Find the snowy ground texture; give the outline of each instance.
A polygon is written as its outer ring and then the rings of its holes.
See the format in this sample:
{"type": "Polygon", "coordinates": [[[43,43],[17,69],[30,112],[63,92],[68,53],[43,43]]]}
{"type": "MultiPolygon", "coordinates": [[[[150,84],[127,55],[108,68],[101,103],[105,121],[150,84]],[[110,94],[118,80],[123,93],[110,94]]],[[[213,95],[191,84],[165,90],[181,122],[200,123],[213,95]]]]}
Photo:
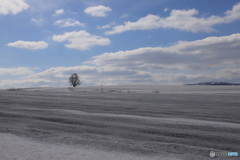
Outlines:
{"type": "Polygon", "coordinates": [[[12,91],[0,90],[0,159],[3,160],[191,160],[228,159],[234,160],[240,157],[219,157],[211,158],[209,155],[210,151],[218,152],[223,151],[240,153],[240,86],[107,86],[100,86],[98,87],[60,88],[26,88],[19,91],[12,91]]]}

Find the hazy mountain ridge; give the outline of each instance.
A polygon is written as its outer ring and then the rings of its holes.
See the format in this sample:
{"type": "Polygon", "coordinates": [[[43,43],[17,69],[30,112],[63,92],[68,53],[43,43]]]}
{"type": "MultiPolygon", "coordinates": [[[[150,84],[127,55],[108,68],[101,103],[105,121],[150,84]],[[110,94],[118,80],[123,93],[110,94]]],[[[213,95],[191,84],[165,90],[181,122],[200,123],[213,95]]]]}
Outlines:
{"type": "Polygon", "coordinates": [[[212,81],[210,82],[204,82],[192,84],[184,84],[187,85],[240,85],[240,83],[236,83],[222,82],[212,81]]]}

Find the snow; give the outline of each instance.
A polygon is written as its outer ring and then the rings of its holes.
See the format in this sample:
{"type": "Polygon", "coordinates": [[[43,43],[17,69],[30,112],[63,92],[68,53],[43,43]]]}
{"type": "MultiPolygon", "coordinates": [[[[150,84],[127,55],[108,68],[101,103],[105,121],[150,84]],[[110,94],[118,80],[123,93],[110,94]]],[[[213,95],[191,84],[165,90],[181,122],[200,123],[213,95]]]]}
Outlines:
{"type": "MultiPolygon", "coordinates": [[[[0,91],[0,160],[208,160],[210,151],[228,151],[230,152],[239,151],[240,116],[239,108],[240,104],[240,86],[132,86],[104,86],[71,88],[67,87],[59,88],[24,88],[20,91],[0,91]],[[152,90],[159,90],[159,93],[153,93],[152,90]]],[[[218,157],[218,159],[234,159],[234,157],[218,157]]]]}
{"type": "MultiPolygon", "coordinates": [[[[0,154],[1,160],[150,160],[148,159],[155,160],[170,160],[170,158],[158,157],[147,157],[127,154],[112,152],[102,151],[91,149],[78,148],[65,145],[58,145],[36,142],[32,141],[16,136],[9,134],[0,134],[0,154]]],[[[181,160],[175,158],[171,157],[171,160],[181,160]]]]}

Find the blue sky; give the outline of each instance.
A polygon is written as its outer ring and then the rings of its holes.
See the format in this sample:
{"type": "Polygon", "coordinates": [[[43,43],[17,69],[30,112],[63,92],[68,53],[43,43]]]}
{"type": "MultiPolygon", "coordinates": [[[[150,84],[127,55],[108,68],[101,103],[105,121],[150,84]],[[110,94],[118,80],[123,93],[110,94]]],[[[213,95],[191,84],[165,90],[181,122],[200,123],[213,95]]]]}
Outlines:
{"type": "Polygon", "coordinates": [[[82,86],[97,85],[142,84],[180,84],[210,81],[240,82],[240,2],[236,0],[229,1],[225,0],[183,0],[179,1],[173,0],[120,0],[44,0],[0,0],[0,36],[0,88],[19,87],[56,87],[69,86],[68,79],[70,74],[77,73],[83,82],[82,86]]]}

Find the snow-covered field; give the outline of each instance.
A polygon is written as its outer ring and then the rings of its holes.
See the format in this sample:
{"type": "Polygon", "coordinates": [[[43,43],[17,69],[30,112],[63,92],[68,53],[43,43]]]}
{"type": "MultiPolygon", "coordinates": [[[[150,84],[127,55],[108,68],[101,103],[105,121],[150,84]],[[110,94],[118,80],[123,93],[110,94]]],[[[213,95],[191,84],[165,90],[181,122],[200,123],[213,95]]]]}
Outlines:
{"type": "MultiPolygon", "coordinates": [[[[97,87],[61,88],[26,88],[21,91],[12,91],[0,90],[0,159],[3,160],[196,160],[207,160],[212,159],[209,155],[210,151],[219,151],[236,152],[240,153],[240,86],[101,86],[97,87]]],[[[213,159],[239,159],[239,157],[216,157],[213,159]]]]}

